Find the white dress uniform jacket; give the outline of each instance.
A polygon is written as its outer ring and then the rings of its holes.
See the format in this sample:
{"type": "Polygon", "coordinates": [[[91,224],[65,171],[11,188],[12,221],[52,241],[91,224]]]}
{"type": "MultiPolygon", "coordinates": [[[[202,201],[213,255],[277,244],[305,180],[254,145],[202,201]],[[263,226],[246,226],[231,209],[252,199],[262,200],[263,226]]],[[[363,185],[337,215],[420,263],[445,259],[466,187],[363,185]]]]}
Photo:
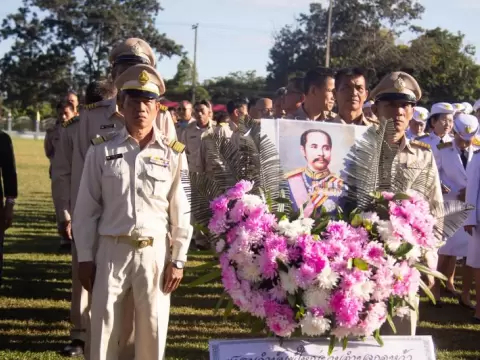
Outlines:
{"type": "Polygon", "coordinates": [[[110,140],[90,148],[87,153],[73,220],[73,227],[79,262],[96,261],[95,281],[92,295],[91,328],[91,360],[117,359],[119,354],[118,342],[121,331],[120,325],[123,317],[121,304],[128,291],[133,291],[135,310],[135,358],[145,360],[155,360],[163,358],[168,324],[170,297],[162,292],[164,269],[170,256],[170,245],[166,235],[169,231],[172,237],[172,259],[186,261],[192,230],[190,223],[190,206],[187,198],[188,174],[185,156],[172,149],[167,138],[154,126],[152,141],[142,149],[124,128],[110,140]],[[98,250],[95,254],[95,239],[100,235],[98,250]]]}
{"type": "Polygon", "coordinates": [[[475,226],[475,230],[473,232],[473,236],[469,238],[467,260],[467,265],[476,269],[480,269],[480,230],[479,226],[480,214],[480,151],[478,150],[474,152],[470,165],[467,167],[467,177],[468,179],[466,195],[466,202],[476,207],[471,211],[464,225],[471,225],[475,226]]]}
{"type": "MultiPolygon", "coordinates": [[[[471,145],[466,151],[467,157],[467,169],[464,168],[461,158],[461,150],[457,147],[454,141],[437,146],[437,150],[434,154],[438,169],[441,183],[450,189],[450,193],[442,195],[445,200],[457,200],[460,190],[467,188],[467,172],[471,164],[471,160],[473,156],[474,149],[471,145]]],[[[463,226],[448,240],[445,245],[439,249],[439,254],[443,255],[461,257],[467,256],[469,235],[464,231],[463,226]]]]}
{"type": "Polygon", "coordinates": [[[437,152],[437,145],[443,142],[443,143],[447,143],[453,141],[453,137],[451,135],[447,134],[445,135],[441,138],[434,133],[432,132],[416,138],[414,139],[423,142],[427,144],[431,147],[433,153],[437,152]]]}

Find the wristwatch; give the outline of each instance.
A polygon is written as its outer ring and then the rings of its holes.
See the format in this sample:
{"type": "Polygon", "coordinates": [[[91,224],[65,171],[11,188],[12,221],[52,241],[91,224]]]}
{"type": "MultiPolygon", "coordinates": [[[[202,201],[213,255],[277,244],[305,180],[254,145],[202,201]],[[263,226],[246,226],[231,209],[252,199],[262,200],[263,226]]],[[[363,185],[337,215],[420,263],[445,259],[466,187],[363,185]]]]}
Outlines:
{"type": "Polygon", "coordinates": [[[173,266],[177,269],[183,269],[185,265],[186,264],[182,261],[176,260],[172,260],[172,262],[173,266]]]}

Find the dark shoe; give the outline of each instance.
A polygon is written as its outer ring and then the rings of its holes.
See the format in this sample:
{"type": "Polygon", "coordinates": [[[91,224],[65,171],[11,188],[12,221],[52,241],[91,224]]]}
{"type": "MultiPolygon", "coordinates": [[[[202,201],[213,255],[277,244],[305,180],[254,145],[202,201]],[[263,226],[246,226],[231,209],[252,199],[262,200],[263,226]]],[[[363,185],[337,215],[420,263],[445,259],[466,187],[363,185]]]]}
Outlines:
{"type": "Polygon", "coordinates": [[[71,243],[64,243],[60,245],[59,251],[62,253],[67,253],[71,252],[71,243]]]}
{"type": "Polygon", "coordinates": [[[74,357],[83,356],[85,343],[83,341],[75,339],[69,344],[65,347],[61,353],[63,356],[68,357],[74,357]]]}

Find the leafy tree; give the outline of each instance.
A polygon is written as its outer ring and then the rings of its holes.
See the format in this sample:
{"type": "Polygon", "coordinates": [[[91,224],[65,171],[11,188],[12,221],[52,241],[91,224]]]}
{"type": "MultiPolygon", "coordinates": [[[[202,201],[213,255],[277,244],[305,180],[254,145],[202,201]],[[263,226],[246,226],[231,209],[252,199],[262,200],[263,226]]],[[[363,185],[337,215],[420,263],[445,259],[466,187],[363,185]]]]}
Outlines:
{"type": "Polygon", "coordinates": [[[203,85],[208,91],[212,97],[212,101],[216,103],[225,103],[232,99],[240,97],[254,98],[263,97],[271,97],[273,93],[266,90],[266,79],[257,75],[255,71],[250,71],[244,72],[238,71],[240,72],[233,72],[224,77],[217,77],[210,80],[206,80],[203,85]]]}
{"type": "MultiPolygon", "coordinates": [[[[171,100],[179,101],[187,99],[188,100],[192,99],[193,91],[192,93],[193,73],[193,62],[184,54],[177,66],[177,72],[173,78],[165,82],[168,94],[168,98],[171,100]]],[[[207,90],[199,84],[197,80],[195,96],[196,100],[203,99],[210,100],[210,96],[207,90]]],[[[198,75],[196,75],[195,79],[198,79],[198,75]]]]}
{"type": "MultiPolygon", "coordinates": [[[[406,29],[409,22],[420,17],[425,9],[415,0],[336,0],[332,14],[331,67],[356,66],[363,66],[371,69],[376,73],[387,67],[400,62],[403,54],[402,50],[395,45],[395,39],[406,29]]],[[[269,88],[274,89],[285,85],[288,78],[292,72],[300,70],[305,71],[315,66],[324,65],[325,59],[328,18],[328,9],[317,3],[312,3],[310,7],[310,13],[299,15],[296,27],[288,26],[282,29],[275,37],[275,42],[270,52],[271,61],[267,67],[269,74],[267,79],[269,88]]]]}

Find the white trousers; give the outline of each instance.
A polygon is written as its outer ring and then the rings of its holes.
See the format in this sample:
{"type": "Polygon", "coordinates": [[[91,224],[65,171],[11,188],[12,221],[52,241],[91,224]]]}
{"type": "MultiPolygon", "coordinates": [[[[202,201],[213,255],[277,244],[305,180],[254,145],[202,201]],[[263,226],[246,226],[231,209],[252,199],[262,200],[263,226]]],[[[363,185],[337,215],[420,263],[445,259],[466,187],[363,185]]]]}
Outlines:
{"type": "Polygon", "coordinates": [[[87,342],[87,334],[90,324],[90,294],[83,288],[79,279],[77,253],[76,248],[72,243],[71,251],[72,249],[72,288],[70,312],[70,318],[73,328],[70,333],[71,339],[74,340],[79,340],[87,342]]]}
{"type": "Polygon", "coordinates": [[[91,316],[91,341],[90,360],[119,360],[121,349],[119,345],[124,321],[132,321],[126,319],[124,312],[125,297],[132,293],[135,312],[134,322],[135,326],[135,359],[144,360],[159,360],[164,358],[169,316],[170,296],[162,293],[163,276],[169,248],[166,234],[155,239],[153,246],[149,246],[142,249],[136,249],[129,245],[116,242],[114,238],[108,237],[99,237],[99,248],[96,255],[96,273],[92,297],[91,316]]]}

